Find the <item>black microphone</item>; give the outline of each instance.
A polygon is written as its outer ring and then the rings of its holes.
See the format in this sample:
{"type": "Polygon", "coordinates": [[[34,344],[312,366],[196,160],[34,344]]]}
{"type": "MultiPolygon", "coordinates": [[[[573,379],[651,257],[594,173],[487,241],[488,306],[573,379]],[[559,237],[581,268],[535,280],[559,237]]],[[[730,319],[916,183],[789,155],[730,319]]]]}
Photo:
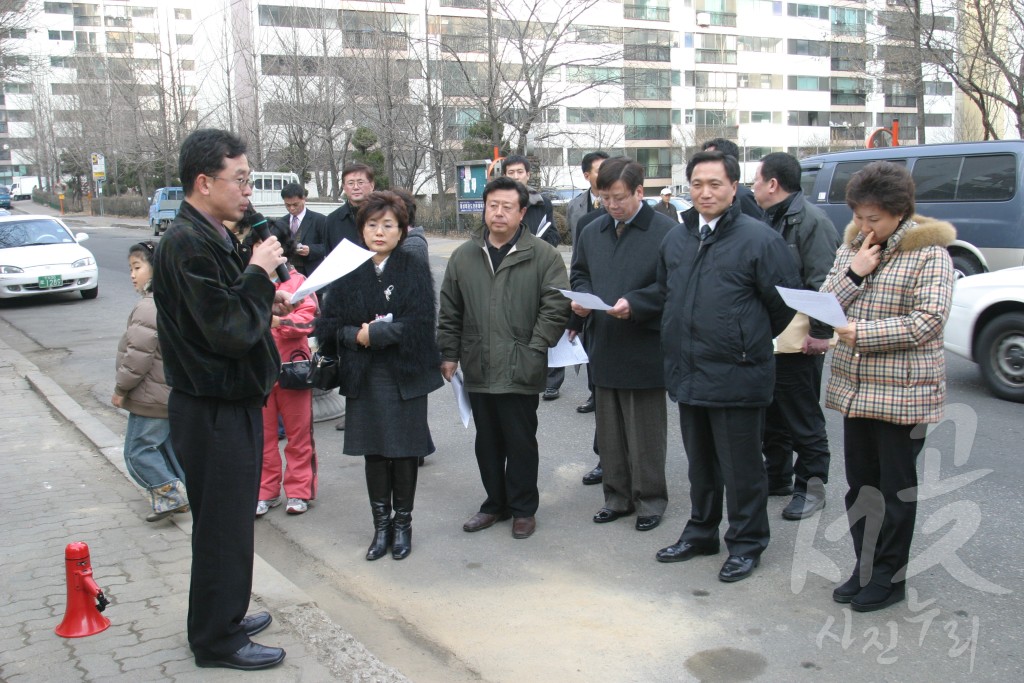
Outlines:
{"type": "MultiPolygon", "coordinates": [[[[267,241],[270,237],[267,219],[261,214],[252,209],[250,204],[250,211],[247,211],[244,220],[249,223],[250,227],[262,241],[267,241]]],[[[286,264],[279,264],[276,268],[276,273],[280,282],[282,282],[290,280],[290,275],[286,264]]]]}

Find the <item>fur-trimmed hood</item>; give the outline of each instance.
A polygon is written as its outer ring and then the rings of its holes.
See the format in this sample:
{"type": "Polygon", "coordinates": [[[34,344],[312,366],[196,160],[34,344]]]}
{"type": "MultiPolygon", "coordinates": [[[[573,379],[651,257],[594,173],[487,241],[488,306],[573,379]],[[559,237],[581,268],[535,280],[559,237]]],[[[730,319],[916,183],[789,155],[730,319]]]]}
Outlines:
{"type": "MultiPolygon", "coordinates": [[[[905,220],[896,230],[887,242],[890,248],[902,251],[915,251],[931,246],[948,247],[956,238],[956,228],[950,223],[916,214],[909,220],[905,220]]],[[[864,238],[852,220],[845,230],[844,242],[854,249],[858,249],[864,238]]]]}

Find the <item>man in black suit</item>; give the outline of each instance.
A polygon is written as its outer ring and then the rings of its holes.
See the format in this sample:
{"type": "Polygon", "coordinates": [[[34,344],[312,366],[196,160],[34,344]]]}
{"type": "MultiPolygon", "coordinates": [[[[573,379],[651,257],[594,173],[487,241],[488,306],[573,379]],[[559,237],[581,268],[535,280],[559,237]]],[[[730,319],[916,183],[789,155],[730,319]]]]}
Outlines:
{"type": "Polygon", "coordinates": [[[297,271],[306,276],[313,272],[325,257],[325,243],[326,216],[305,208],[307,192],[299,183],[289,183],[280,192],[289,215],[278,220],[288,228],[296,244],[291,260],[297,271]]]}

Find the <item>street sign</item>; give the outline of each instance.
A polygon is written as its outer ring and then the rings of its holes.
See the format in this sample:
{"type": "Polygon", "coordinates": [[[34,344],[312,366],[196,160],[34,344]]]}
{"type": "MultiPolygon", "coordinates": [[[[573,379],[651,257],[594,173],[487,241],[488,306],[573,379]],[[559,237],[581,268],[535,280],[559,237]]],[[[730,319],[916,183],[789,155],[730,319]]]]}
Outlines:
{"type": "Polygon", "coordinates": [[[483,212],[484,204],[483,199],[458,199],[458,212],[463,214],[468,213],[478,214],[483,212]]]}
{"type": "Polygon", "coordinates": [[[92,173],[94,180],[105,179],[105,160],[104,155],[97,153],[91,153],[92,173]]]}

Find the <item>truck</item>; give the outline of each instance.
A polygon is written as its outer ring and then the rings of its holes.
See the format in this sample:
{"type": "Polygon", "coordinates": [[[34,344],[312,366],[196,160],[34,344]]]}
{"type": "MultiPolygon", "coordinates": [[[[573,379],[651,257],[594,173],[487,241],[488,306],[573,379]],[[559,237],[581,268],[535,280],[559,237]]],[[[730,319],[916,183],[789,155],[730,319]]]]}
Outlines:
{"type": "Polygon", "coordinates": [[[183,187],[167,187],[157,189],[154,194],[149,209],[149,223],[154,236],[158,236],[167,229],[176,216],[184,196],[183,187]]]}
{"type": "Polygon", "coordinates": [[[22,200],[31,199],[32,193],[39,185],[38,178],[30,176],[22,176],[13,179],[10,191],[12,199],[17,200],[22,200]]]}

